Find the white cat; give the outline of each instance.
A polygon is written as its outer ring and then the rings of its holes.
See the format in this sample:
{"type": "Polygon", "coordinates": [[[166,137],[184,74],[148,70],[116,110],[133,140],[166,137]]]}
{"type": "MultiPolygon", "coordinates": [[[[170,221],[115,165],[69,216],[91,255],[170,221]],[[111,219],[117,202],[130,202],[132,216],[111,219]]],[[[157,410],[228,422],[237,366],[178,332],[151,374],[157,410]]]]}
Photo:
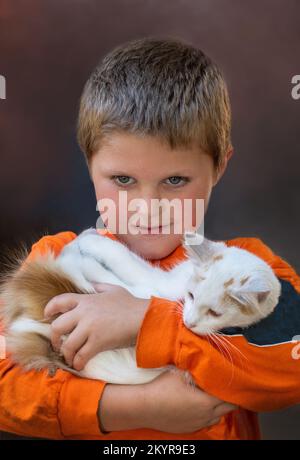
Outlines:
{"type": "MultiPolygon", "coordinates": [[[[248,251],[235,247],[227,247],[225,243],[209,241],[193,233],[186,232],[183,244],[188,258],[168,271],[154,266],[131,251],[122,243],[101,235],[94,229],[89,229],[80,234],[75,240],[65,246],[57,258],[51,253],[18,267],[3,284],[1,298],[4,302],[3,317],[6,328],[7,347],[14,360],[28,369],[55,368],[59,367],[75,372],[65,364],[62,357],[54,352],[50,343],[50,324],[43,319],[43,309],[51,298],[64,292],[95,292],[92,283],[103,282],[120,285],[125,288],[136,297],[147,298],[154,296],[176,301],[183,305],[183,321],[186,327],[196,334],[200,335],[211,334],[226,327],[246,327],[259,321],[271,313],[278,302],[280,291],[280,283],[269,266],[261,259],[248,251]]],[[[147,369],[137,368],[134,347],[121,349],[101,352],[91,359],[79,374],[83,377],[103,380],[110,383],[127,384],[147,383],[168,368],[147,369]]]]}

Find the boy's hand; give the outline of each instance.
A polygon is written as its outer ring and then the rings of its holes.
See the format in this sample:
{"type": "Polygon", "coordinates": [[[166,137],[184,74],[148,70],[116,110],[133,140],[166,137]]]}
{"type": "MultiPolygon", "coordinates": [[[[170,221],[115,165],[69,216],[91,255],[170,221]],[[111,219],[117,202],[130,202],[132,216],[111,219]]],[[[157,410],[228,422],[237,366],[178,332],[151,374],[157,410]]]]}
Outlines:
{"type": "Polygon", "coordinates": [[[101,430],[108,432],[112,431],[138,429],[145,428],[171,433],[191,433],[218,423],[223,415],[235,410],[237,406],[225,402],[204,392],[200,389],[187,384],[180,372],[166,371],[149,383],[136,385],[126,385],[106,384],[101,398],[98,412],[101,430]]]}
{"type": "Polygon", "coordinates": [[[219,423],[221,417],[238,408],[235,405],[222,401],[217,398],[206,393],[199,388],[186,383],[181,373],[177,372],[167,371],[160,375],[152,381],[144,385],[144,406],[143,419],[146,423],[146,427],[166,432],[175,433],[190,433],[210,426],[219,423]]]}
{"type": "Polygon", "coordinates": [[[125,289],[119,286],[106,283],[98,283],[93,285],[99,294],[78,294],[68,293],[59,295],[50,300],[43,311],[46,318],[50,318],[54,315],[62,314],[51,323],[51,341],[54,349],[61,350],[68,364],[77,370],[81,370],[92,357],[102,351],[133,346],[135,342],[141,324],[150,301],[149,299],[136,298],[125,289]],[[69,335],[62,345],[61,335],[69,335]]]}

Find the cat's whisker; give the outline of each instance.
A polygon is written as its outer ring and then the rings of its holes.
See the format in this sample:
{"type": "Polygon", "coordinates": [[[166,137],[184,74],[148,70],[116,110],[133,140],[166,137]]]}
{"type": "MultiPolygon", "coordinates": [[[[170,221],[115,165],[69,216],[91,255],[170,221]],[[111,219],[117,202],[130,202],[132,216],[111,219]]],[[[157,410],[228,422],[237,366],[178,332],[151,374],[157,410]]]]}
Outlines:
{"type": "Polygon", "coordinates": [[[228,343],[229,346],[233,348],[233,350],[237,351],[241,356],[247,360],[248,360],[247,356],[244,355],[238,347],[237,347],[231,342],[222,334],[218,333],[215,334],[219,336],[218,337],[227,343],[228,343]]]}
{"type": "MultiPolygon", "coordinates": [[[[220,342],[216,336],[212,333],[210,336],[212,340],[220,351],[221,355],[222,355],[223,361],[228,361],[228,357],[231,364],[231,371],[233,367],[233,365],[232,360],[229,352],[222,342],[220,342]]],[[[233,379],[231,379],[230,384],[232,380],[233,379]]]]}
{"type": "Polygon", "coordinates": [[[214,339],[212,333],[208,333],[207,336],[208,340],[212,345],[213,346],[215,345],[218,349],[219,350],[221,355],[223,359],[224,362],[225,360],[226,359],[224,355],[223,350],[219,345],[214,339]]]}
{"type": "Polygon", "coordinates": [[[220,337],[214,333],[213,335],[216,341],[217,341],[221,344],[219,345],[223,344],[222,345],[226,351],[231,365],[231,378],[228,384],[228,386],[230,386],[232,382],[234,375],[234,367],[233,358],[231,354],[229,349],[228,348],[225,343],[220,340],[220,337]]]}
{"type": "Polygon", "coordinates": [[[173,305],[168,305],[168,307],[167,307],[169,311],[173,312],[181,316],[182,316],[183,312],[183,305],[182,305],[178,303],[174,304],[176,305],[171,304],[173,305]]]}
{"type": "Polygon", "coordinates": [[[239,353],[239,356],[241,365],[245,365],[245,363],[243,360],[249,361],[249,360],[239,349],[239,348],[234,345],[234,344],[224,337],[225,336],[219,333],[216,333],[219,337],[222,340],[227,343],[230,348],[231,346],[232,351],[235,351],[239,353]]]}
{"type": "Polygon", "coordinates": [[[216,333],[212,333],[211,335],[213,338],[215,342],[215,343],[219,345],[219,350],[220,348],[223,352],[223,356],[228,360],[228,357],[231,362],[231,356],[228,349],[224,343],[218,339],[218,337],[214,334],[216,333]]]}
{"type": "MultiPolygon", "coordinates": [[[[180,308],[176,305],[169,305],[166,307],[168,310],[168,311],[177,316],[182,320],[182,309],[180,308]]],[[[158,327],[160,327],[161,323],[161,321],[165,316],[166,311],[163,307],[162,309],[158,311],[153,319],[156,321],[158,327]]]]}
{"type": "Polygon", "coordinates": [[[245,363],[246,365],[245,361],[249,361],[247,357],[233,344],[221,334],[217,332],[215,333],[218,337],[220,341],[221,340],[225,347],[225,343],[227,343],[228,347],[230,348],[232,352],[238,352],[239,354],[237,355],[239,359],[239,362],[242,368],[245,370],[246,366],[245,363]]]}
{"type": "Polygon", "coordinates": [[[168,310],[171,312],[177,314],[180,316],[182,316],[182,311],[175,307],[173,307],[168,310]]]}

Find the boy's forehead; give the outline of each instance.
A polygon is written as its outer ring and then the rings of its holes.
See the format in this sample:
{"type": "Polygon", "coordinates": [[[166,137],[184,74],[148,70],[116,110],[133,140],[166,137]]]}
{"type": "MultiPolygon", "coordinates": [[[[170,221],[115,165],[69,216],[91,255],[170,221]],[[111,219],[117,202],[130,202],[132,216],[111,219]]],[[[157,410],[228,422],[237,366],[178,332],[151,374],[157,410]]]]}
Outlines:
{"type": "Polygon", "coordinates": [[[172,169],[174,175],[178,174],[189,173],[191,168],[200,163],[203,156],[207,157],[208,155],[202,152],[200,148],[195,146],[191,147],[180,147],[173,149],[165,142],[153,136],[140,136],[126,133],[112,135],[109,140],[104,143],[94,155],[91,161],[104,171],[109,171],[116,168],[125,169],[133,168],[131,169],[149,168],[154,167],[155,169],[159,166],[161,172],[164,170],[170,171],[172,169]]]}
{"type": "Polygon", "coordinates": [[[149,135],[126,133],[114,133],[107,138],[102,146],[99,150],[101,152],[105,151],[112,152],[116,154],[124,155],[124,153],[130,154],[151,152],[152,153],[165,153],[170,154],[177,150],[187,150],[183,148],[172,150],[169,144],[164,140],[154,136],[149,135]]]}

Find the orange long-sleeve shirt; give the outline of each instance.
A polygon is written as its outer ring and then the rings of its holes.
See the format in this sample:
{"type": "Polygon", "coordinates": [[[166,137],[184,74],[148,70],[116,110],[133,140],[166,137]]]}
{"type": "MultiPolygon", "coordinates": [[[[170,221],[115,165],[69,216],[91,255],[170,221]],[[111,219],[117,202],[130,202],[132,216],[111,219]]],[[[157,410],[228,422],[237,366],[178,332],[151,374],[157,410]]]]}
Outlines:
{"type": "MultiPolygon", "coordinates": [[[[147,429],[120,431],[104,434],[99,431],[97,414],[98,406],[106,382],[79,378],[60,369],[54,377],[49,377],[46,371],[34,372],[24,372],[7,358],[0,361],[0,430],[26,436],[59,439],[101,439],[105,440],[128,439],[191,439],[258,439],[260,435],[255,411],[270,411],[289,406],[300,402],[300,362],[295,358],[293,337],[300,333],[300,278],[290,265],[275,254],[258,238],[237,238],[225,242],[229,246],[234,245],[251,251],[269,263],[282,284],[282,293],[276,309],[270,316],[259,323],[246,329],[230,328],[223,331],[230,344],[232,358],[204,337],[200,337],[185,328],[180,317],[174,313],[174,302],[156,297],[152,297],[137,338],[137,362],[140,367],[156,367],[173,364],[182,369],[189,369],[199,387],[218,398],[234,403],[241,408],[221,418],[220,423],[209,428],[200,430],[191,434],[173,434],[147,429]]],[[[33,245],[29,259],[33,259],[37,253],[44,253],[50,249],[58,255],[65,244],[77,237],[74,232],[63,232],[53,236],[46,236],[33,245]]],[[[183,247],[179,246],[167,257],[159,261],[160,267],[167,269],[185,258],[183,247]]],[[[116,235],[101,231],[106,236],[115,239],[116,235]]]]}

